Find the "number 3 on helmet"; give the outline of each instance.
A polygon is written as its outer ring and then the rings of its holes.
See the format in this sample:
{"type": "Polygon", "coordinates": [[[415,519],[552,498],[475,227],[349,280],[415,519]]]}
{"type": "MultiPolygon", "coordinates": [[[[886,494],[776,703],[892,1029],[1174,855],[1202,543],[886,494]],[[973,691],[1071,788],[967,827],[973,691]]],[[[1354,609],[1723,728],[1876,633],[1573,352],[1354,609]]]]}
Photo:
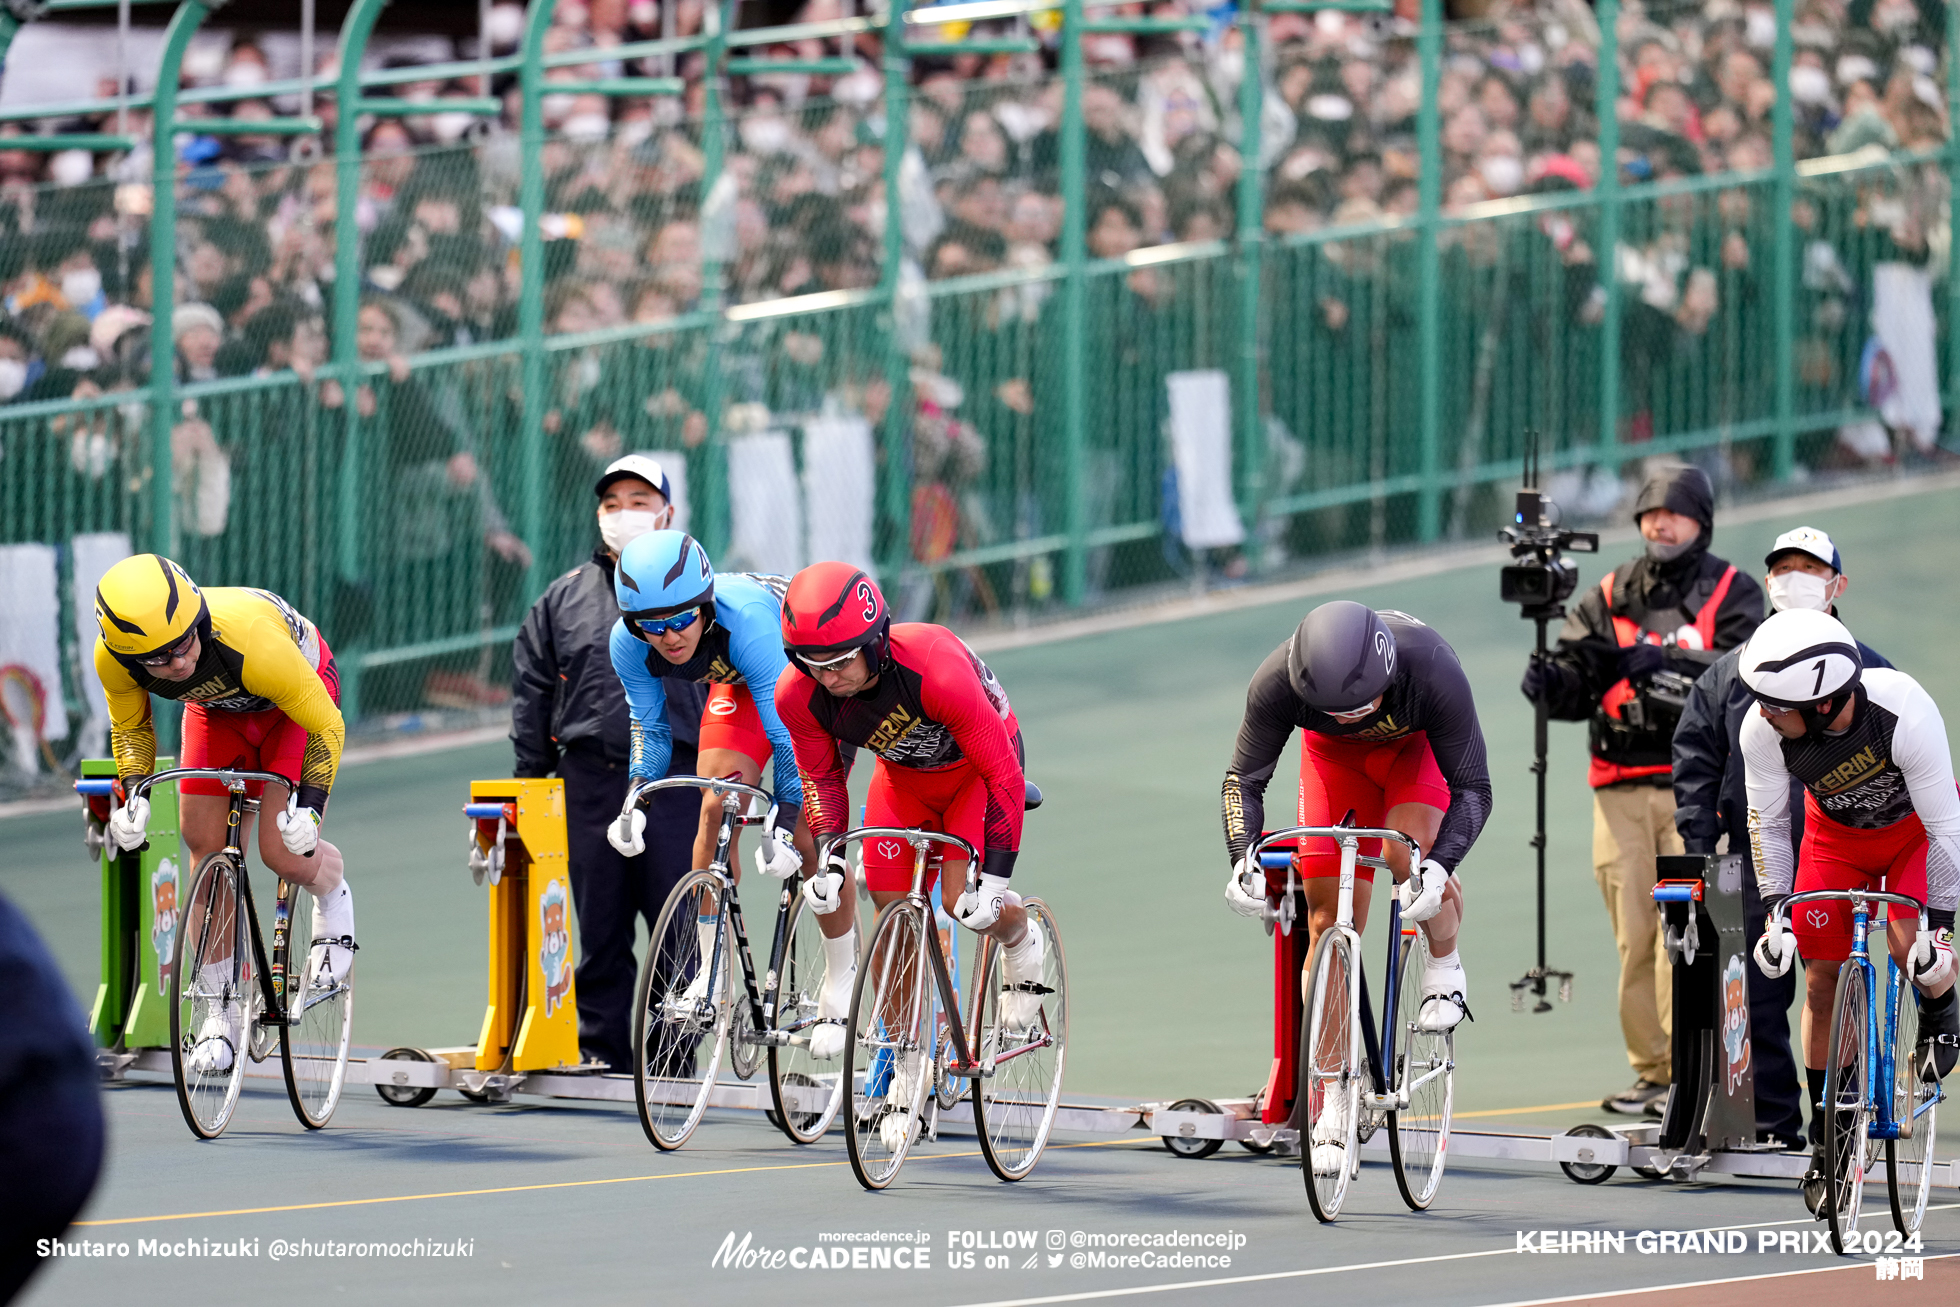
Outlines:
{"type": "Polygon", "coordinates": [[[822,562],[801,570],[790,582],[781,608],[781,631],[785,651],[802,672],[810,672],[805,657],[821,662],[858,649],[866,650],[868,661],[874,672],[884,664],[889,645],[890,614],[876,583],[863,571],[843,562],[822,562]]]}

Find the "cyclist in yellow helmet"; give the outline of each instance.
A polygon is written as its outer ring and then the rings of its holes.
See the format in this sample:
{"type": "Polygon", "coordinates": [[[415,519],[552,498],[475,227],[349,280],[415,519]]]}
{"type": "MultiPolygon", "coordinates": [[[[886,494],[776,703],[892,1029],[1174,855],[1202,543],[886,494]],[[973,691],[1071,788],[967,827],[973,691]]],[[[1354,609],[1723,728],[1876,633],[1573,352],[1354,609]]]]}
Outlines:
{"type": "MultiPolygon", "coordinates": [[[[178,564],[159,555],[142,553],[109,568],[96,589],[96,613],[100,634],[93,656],[110,710],[112,747],[123,789],[155,769],[156,742],[150,694],[184,702],[182,766],[267,771],[297,778],[296,794],[264,782],[249,782],[247,792],[279,816],[258,830],[261,859],[278,876],[310,891],[317,899],[315,975],[347,976],[352,966],[355,920],[341,852],[318,834],[345,737],[332,654],[315,626],[278,595],[248,588],[200,589],[178,564]]],[[[228,802],[223,786],[212,780],[184,780],[180,785],[180,826],[193,866],[227,843],[228,802]]],[[[243,1013],[213,1014],[213,1029],[200,1031],[194,1055],[215,1071],[228,1068],[242,1030],[243,1013]]],[[[133,796],[112,812],[106,832],[119,850],[134,850],[144,844],[149,802],[133,796]]],[[[251,839],[254,817],[247,815],[239,835],[242,848],[251,839]]]]}

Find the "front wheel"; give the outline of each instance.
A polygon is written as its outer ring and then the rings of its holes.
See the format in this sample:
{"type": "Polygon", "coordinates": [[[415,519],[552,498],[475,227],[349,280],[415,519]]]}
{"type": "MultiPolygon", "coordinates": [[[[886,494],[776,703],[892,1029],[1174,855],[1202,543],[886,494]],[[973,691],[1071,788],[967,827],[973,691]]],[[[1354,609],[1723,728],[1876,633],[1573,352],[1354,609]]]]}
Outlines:
{"type": "Polygon", "coordinates": [[[288,1019],[279,1030],[286,1085],[295,1114],[308,1129],[319,1129],[329,1122],[343,1089],[350,1041],[353,985],[351,954],[345,977],[334,977],[326,967],[329,948],[315,937],[315,896],[301,889],[281,887],[290,909],[285,958],[279,959],[287,979],[283,999],[288,1019]]]}
{"type": "Polygon", "coordinates": [[[653,1146],[666,1152],[681,1147],[699,1124],[709,1104],[728,1033],[728,999],[733,947],[732,933],[721,910],[720,880],[710,871],[697,871],[684,878],[669,896],[652,931],[636,988],[634,1027],[635,1099],[643,1129],[653,1146]]]}
{"type": "Polygon", "coordinates": [[[1017,1181],[1031,1172],[1046,1145],[1059,1105],[1066,1055],[1069,1010],[1065,954],[1052,913],[1041,899],[1025,900],[1028,930],[1041,930],[1045,953],[1041,977],[1010,985],[1004,976],[1005,950],[994,940],[983,938],[973,987],[974,1028],[978,1033],[977,1057],[992,1071],[975,1080],[975,1127],[987,1164],[1002,1181],[1017,1181]]]}
{"type": "Polygon", "coordinates": [[[190,891],[183,901],[169,981],[172,1068],[179,1102],[187,1124],[199,1138],[214,1139],[225,1129],[238,1101],[247,1052],[248,1027],[258,984],[239,862],[220,851],[202,859],[191,879],[190,891]]]}
{"type": "Polygon", "coordinates": [[[825,956],[817,916],[809,909],[800,893],[792,893],[787,907],[786,948],[780,971],[773,1021],[775,1035],[788,1041],[771,1044],[768,1050],[770,1088],[775,1108],[771,1118],[795,1144],[810,1144],[821,1138],[833,1122],[844,1098],[843,1057],[813,1058],[808,1042],[819,1027],[820,992],[826,976],[825,956]]]}
{"type": "Polygon", "coordinates": [[[1303,1175],[1312,1211],[1320,1222],[1331,1222],[1339,1213],[1357,1158],[1359,1094],[1367,1074],[1360,1055],[1356,1018],[1360,998],[1350,935],[1337,927],[1324,930],[1311,955],[1301,1042],[1297,1056],[1299,1069],[1297,1096],[1305,1105],[1300,1115],[1308,1125],[1301,1143],[1303,1175]]]}
{"type": "Polygon", "coordinates": [[[859,961],[846,1037],[843,1082],[851,1094],[846,1140],[853,1173],[866,1190],[883,1190],[896,1176],[914,1139],[931,1078],[930,969],[925,953],[926,912],[916,903],[903,898],[888,904],[876,920],[870,946],[859,961]]]}
{"type": "Polygon", "coordinates": [[[1397,1009],[1394,1017],[1397,1048],[1389,1092],[1409,1095],[1409,1106],[1388,1113],[1388,1140],[1397,1186],[1411,1210],[1427,1210],[1439,1187],[1445,1168],[1453,1099],[1453,1034],[1419,1031],[1418,1018],[1423,1002],[1421,985],[1426,939],[1417,929],[1405,927],[1402,937],[1397,1009]]]}
{"type": "Polygon", "coordinates": [[[1865,969],[1854,964],[1841,967],[1833,1012],[1824,1099],[1830,1113],[1825,1132],[1827,1189],[1825,1208],[1834,1249],[1842,1255],[1858,1228],[1865,1172],[1869,1163],[1870,1092],[1867,1082],[1867,1053],[1871,1024],[1865,969]]]}
{"type": "Polygon", "coordinates": [[[1932,1161],[1936,1139],[1936,1109],[1942,1086],[1924,1077],[1914,1059],[1919,1032],[1917,992],[1901,980],[1892,1040],[1894,1081],[1891,1115],[1899,1130],[1899,1138],[1886,1141],[1888,1196],[1895,1227],[1900,1234],[1909,1236],[1919,1231],[1929,1197],[1932,1161]]]}

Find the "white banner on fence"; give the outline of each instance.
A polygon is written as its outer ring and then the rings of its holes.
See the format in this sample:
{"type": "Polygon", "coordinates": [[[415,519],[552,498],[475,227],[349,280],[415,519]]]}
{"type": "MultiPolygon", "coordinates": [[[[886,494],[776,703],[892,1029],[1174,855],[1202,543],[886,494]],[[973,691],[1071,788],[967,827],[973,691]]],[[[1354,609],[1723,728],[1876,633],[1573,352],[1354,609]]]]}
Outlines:
{"type": "Polygon", "coordinates": [[[1241,544],[1246,534],[1232,495],[1231,401],[1229,379],[1223,370],[1175,372],[1168,375],[1171,434],[1183,544],[1192,550],[1241,544]]]}
{"type": "Polygon", "coordinates": [[[94,613],[94,594],[105,572],[132,552],[130,537],[120,531],[77,535],[72,540],[71,608],[79,666],[81,691],[88,715],[81,738],[81,757],[101,757],[107,753],[109,724],[106,698],[94,666],[93,649],[98,633],[94,613]]]}
{"type": "Polygon", "coordinates": [[[58,556],[54,546],[30,543],[0,546],[0,611],[8,615],[0,627],[0,701],[15,747],[15,766],[30,773],[40,771],[38,739],[65,739],[69,729],[62,688],[59,627],[58,556]]]}
{"type": "Polygon", "coordinates": [[[804,523],[791,438],[780,431],[732,437],[726,442],[732,524],[732,540],[726,558],[716,560],[718,569],[792,574],[802,566],[804,523]]]}
{"type": "Polygon", "coordinates": [[[872,549],[875,485],[875,456],[872,424],[860,416],[819,418],[803,427],[803,486],[808,528],[808,558],[813,561],[838,560],[873,573],[872,549]]]}

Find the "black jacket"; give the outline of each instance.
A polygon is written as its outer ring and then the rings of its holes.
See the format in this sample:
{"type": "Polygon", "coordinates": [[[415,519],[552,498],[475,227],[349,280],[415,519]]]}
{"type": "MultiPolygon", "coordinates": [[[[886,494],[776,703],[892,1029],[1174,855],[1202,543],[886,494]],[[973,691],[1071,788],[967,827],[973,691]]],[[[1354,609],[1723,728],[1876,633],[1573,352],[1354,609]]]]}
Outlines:
{"type": "MultiPolygon", "coordinates": [[[[609,654],[610,630],[620,615],[613,589],[613,558],[601,548],[590,562],[555,580],[527,614],[514,644],[512,739],[517,777],[545,777],[556,769],[562,751],[574,749],[601,755],[606,761],[624,766],[629,758],[629,712],[609,654]]],[[[667,713],[677,751],[697,745],[706,688],[693,682],[667,681],[667,713]]]]}
{"type": "MultiPolygon", "coordinates": [[[[1549,714],[1559,720],[1591,720],[1590,747],[1595,758],[1622,767],[1666,767],[1671,761],[1671,734],[1665,729],[1641,730],[1606,714],[1601,698],[1618,680],[1619,645],[1612,618],[1626,617],[1645,631],[1671,635],[1684,625],[1692,625],[1700,608],[1712,598],[1729,563],[1698,548],[1665,564],[1644,555],[1614,570],[1610,609],[1599,583],[1583,587],[1560,633],[1557,649],[1549,656],[1545,680],[1549,714]]],[[[1757,581],[1739,568],[1715,616],[1713,649],[1699,650],[1670,643],[1664,647],[1665,669],[1697,679],[1723,652],[1741,646],[1764,617],[1764,595],[1757,581]]]]}
{"type": "MultiPolygon", "coordinates": [[[[1672,740],[1672,782],[1677,805],[1674,821],[1690,855],[1714,853],[1722,831],[1729,832],[1729,851],[1748,856],[1746,778],[1739,754],[1739,730],[1755,703],[1737,671],[1739,649],[1724,654],[1696,681],[1672,740]]],[[[1793,779],[1793,840],[1802,841],[1801,783],[1793,779]]],[[[1890,668],[1888,661],[1860,641],[1859,646],[1864,668],[1890,668]]]]}

